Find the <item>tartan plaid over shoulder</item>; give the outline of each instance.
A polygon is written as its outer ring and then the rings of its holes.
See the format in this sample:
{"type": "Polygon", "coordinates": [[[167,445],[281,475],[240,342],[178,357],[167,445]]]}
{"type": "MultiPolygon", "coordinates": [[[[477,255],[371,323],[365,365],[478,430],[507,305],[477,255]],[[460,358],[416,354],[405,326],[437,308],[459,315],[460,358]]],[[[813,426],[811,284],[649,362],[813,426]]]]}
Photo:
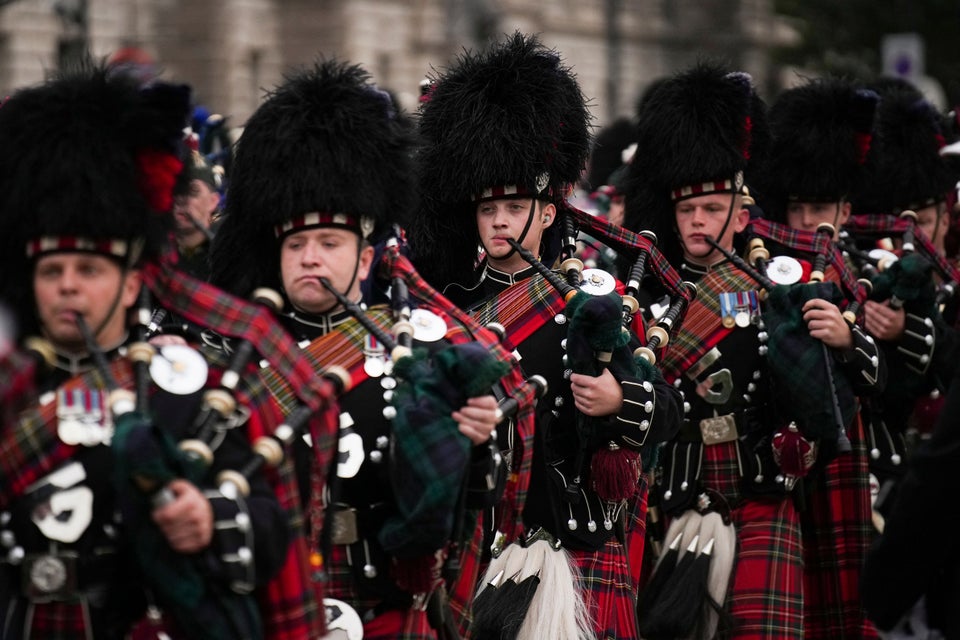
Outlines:
{"type": "Polygon", "coordinates": [[[830,241],[821,234],[803,231],[775,222],[763,219],[751,221],[746,234],[752,232],[762,238],[768,239],[790,249],[814,255],[819,254],[824,254],[828,257],[827,264],[834,271],[832,279],[837,280],[848,298],[862,302],[866,299],[866,293],[864,288],[857,280],[836,244],[830,241]]]}

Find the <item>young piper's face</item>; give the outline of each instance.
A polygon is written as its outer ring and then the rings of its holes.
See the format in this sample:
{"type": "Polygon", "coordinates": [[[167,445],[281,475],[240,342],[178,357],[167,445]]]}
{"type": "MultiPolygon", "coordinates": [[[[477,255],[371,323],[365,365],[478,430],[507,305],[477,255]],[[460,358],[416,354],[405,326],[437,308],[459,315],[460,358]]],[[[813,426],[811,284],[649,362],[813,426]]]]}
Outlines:
{"type": "Polygon", "coordinates": [[[79,252],[64,252],[45,255],[38,258],[34,267],[33,286],[38,315],[44,335],[58,348],[72,352],[86,351],[86,346],[76,322],[77,315],[82,315],[90,331],[98,332],[95,336],[100,347],[111,347],[123,340],[126,324],[126,312],[135,303],[140,287],[140,274],[136,271],[123,271],[115,260],[102,255],[79,252]]]}
{"type": "Polygon", "coordinates": [[[539,257],[539,248],[544,230],[553,223],[555,215],[555,205],[536,202],[529,198],[485,200],[477,204],[476,218],[479,238],[487,254],[489,264],[495,268],[511,273],[524,269],[529,265],[514,252],[507,239],[518,240],[523,232],[531,213],[531,206],[535,207],[529,228],[521,244],[527,250],[539,257]]]}
{"type": "Polygon", "coordinates": [[[360,284],[368,275],[373,256],[373,247],[366,246],[361,249],[358,234],[341,228],[322,227],[306,229],[290,234],[283,239],[280,250],[281,278],[284,289],[291,303],[300,310],[310,313],[326,313],[338,307],[335,297],[321,284],[320,277],[326,278],[332,286],[353,300],[359,295],[360,284]]]}
{"type": "Polygon", "coordinates": [[[837,202],[789,202],[787,209],[787,222],[790,227],[801,231],[815,232],[820,224],[828,223],[834,226],[837,233],[850,217],[851,206],[849,202],[839,201],[837,202]]]}
{"type": "Polygon", "coordinates": [[[721,256],[706,239],[710,237],[725,249],[732,250],[734,234],[743,230],[749,220],[749,213],[742,205],[741,196],[734,196],[729,193],[713,193],[684,199],[675,204],[675,213],[678,232],[683,249],[685,259],[696,264],[709,265],[719,260],[721,256]],[[732,217],[728,225],[727,218],[733,196],[735,198],[732,217]]]}

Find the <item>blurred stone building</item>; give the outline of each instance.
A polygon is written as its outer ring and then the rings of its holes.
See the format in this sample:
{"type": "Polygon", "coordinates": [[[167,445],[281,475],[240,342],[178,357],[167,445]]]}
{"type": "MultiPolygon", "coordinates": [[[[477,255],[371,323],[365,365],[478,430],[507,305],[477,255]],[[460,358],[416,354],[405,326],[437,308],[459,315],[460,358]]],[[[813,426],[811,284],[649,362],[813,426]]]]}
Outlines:
{"type": "Polygon", "coordinates": [[[639,93],[655,78],[688,65],[702,55],[719,56],[753,75],[758,86],[765,87],[775,74],[769,61],[768,50],[786,37],[786,31],[773,14],[771,0],[0,0],[0,90],[5,94],[17,87],[36,82],[87,47],[99,58],[125,47],[136,47],[155,59],[165,77],[193,84],[198,102],[230,117],[230,123],[240,126],[270,88],[280,81],[285,68],[310,63],[319,56],[334,56],[364,65],[381,85],[393,91],[407,108],[415,107],[419,83],[433,66],[441,68],[463,47],[478,47],[490,37],[517,29],[539,33],[546,44],[559,50],[575,70],[591,103],[598,125],[631,113],[639,93]]]}

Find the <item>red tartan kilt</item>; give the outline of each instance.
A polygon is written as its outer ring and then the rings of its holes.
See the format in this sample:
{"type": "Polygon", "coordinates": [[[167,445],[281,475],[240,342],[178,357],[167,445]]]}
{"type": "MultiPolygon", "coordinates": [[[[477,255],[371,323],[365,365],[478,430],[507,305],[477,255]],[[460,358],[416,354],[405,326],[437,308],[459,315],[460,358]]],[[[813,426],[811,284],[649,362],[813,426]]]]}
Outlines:
{"type": "Polygon", "coordinates": [[[28,617],[25,621],[25,627],[30,624],[31,632],[31,637],[55,640],[86,640],[89,634],[93,634],[93,629],[87,629],[83,606],[78,602],[51,602],[49,603],[38,603],[34,606],[31,619],[29,611],[28,617]]]}
{"type": "Polygon", "coordinates": [[[364,624],[364,632],[363,639],[368,640],[436,640],[437,636],[430,625],[425,612],[412,610],[401,611],[397,610],[391,610],[375,618],[368,623],[364,624]]]}
{"type": "Polygon", "coordinates": [[[735,622],[732,637],[739,640],[754,639],[790,639],[803,637],[803,563],[799,517],[790,498],[743,499],[740,474],[737,463],[736,442],[704,446],[701,480],[704,487],[718,491],[735,507],[731,513],[736,530],[738,546],[732,586],[728,593],[726,607],[735,622]]]}
{"type": "Polygon", "coordinates": [[[852,451],[833,460],[816,479],[810,493],[806,510],[801,513],[805,570],[804,587],[805,637],[813,639],[828,638],[877,638],[876,630],[866,618],[861,604],[860,593],[861,570],[873,536],[871,513],[867,446],[864,441],[862,424],[859,414],[849,429],[852,451]]]}
{"type": "Polygon", "coordinates": [[[587,610],[598,638],[602,640],[627,640],[638,638],[636,611],[636,587],[632,580],[626,548],[613,538],[608,540],[604,547],[595,552],[568,551],[575,562],[581,574],[582,591],[587,610]]]}

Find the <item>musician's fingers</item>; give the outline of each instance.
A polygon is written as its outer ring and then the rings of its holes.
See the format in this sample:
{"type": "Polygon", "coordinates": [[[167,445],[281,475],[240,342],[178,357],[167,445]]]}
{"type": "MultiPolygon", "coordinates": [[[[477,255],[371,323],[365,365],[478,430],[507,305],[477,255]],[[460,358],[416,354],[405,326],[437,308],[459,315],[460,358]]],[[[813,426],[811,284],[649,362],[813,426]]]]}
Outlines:
{"type": "Polygon", "coordinates": [[[592,405],[589,401],[583,400],[578,400],[575,395],[575,405],[576,409],[585,415],[592,416],[594,415],[594,411],[592,405]]]}
{"type": "Polygon", "coordinates": [[[206,547],[212,538],[213,524],[213,514],[211,504],[195,485],[181,479],[170,481],[167,487],[175,497],[173,501],[153,512],[153,518],[172,547],[180,552],[194,552],[206,547]]]}
{"type": "Polygon", "coordinates": [[[570,377],[571,388],[578,388],[583,389],[589,386],[594,379],[593,377],[582,374],[576,373],[572,373],[570,377]]]}
{"type": "Polygon", "coordinates": [[[480,445],[485,443],[489,440],[491,431],[485,431],[478,429],[471,425],[466,423],[458,423],[458,428],[459,432],[470,440],[473,445],[480,445]]]}

